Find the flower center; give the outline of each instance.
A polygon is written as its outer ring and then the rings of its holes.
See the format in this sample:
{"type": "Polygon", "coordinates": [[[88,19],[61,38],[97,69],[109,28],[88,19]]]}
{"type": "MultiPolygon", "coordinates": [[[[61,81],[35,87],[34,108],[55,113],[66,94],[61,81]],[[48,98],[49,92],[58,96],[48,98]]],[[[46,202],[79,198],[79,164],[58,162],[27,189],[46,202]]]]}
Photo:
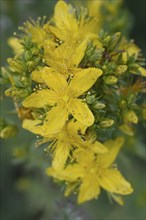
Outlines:
{"type": "Polygon", "coordinates": [[[62,98],[65,103],[66,101],[66,104],[69,100],[70,99],[68,95],[65,94],[62,98]]]}

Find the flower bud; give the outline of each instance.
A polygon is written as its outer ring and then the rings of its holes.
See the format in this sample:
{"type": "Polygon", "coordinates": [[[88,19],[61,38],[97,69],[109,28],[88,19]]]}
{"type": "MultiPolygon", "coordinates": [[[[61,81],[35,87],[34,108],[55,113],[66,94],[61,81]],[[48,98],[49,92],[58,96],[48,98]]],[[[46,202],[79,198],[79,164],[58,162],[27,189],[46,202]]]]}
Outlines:
{"type": "Polygon", "coordinates": [[[104,82],[108,85],[116,84],[117,82],[117,78],[115,76],[111,75],[109,76],[105,76],[104,78],[104,82]]]}
{"type": "Polygon", "coordinates": [[[8,58],[7,61],[10,67],[10,70],[13,72],[19,72],[17,73],[21,72],[19,73],[23,72],[23,67],[22,63],[18,60],[15,60],[11,58],[8,58]]]}
{"type": "Polygon", "coordinates": [[[17,132],[17,127],[14,125],[9,125],[7,126],[1,130],[0,135],[0,137],[4,139],[15,136],[17,132]]]}
{"type": "Polygon", "coordinates": [[[139,66],[138,71],[140,71],[141,75],[145,77],[146,77],[146,69],[142,68],[144,67],[140,67],[139,66]]]}
{"type": "Polygon", "coordinates": [[[133,110],[127,110],[129,111],[125,111],[123,115],[125,123],[126,122],[128,122],[136,124],[138,123],[138,118],[136,114],[133,110]]]}
{"type": "Polygon", "coordinates": [[[87,103],[90,104],[94,103],[95,101],[95,95],[87,95],[86,98],[87,103]]]}
{"type": "Polygon", "coordinates": [[[127,65],[118,65],[115,71],[116,76],[117,75],[121,75],[126,72],[128,68],[127,65]]]}
{"type": "Polygon", "coordinates": [[[101,121],[99,125],[101,126],[99,127],[106,128],[110,127],[114,124],[114,120],[112,119],[107,119],[103,120],[102,123],[101,121]]]}
{"type": "Polygon", "coordinates": [[[133,128],[129,125],[128,124],[124,124],[120,126],[119,129],[126,134],[130,136],[133,136],[134,134],[133,128]]]}
{"type": "Polygon", "coordinates": [[[98,101],[94,103],[93,106],[95,109],[101,109],[105,108],[105,104],[101,102],[98,102],[98,101]]]}

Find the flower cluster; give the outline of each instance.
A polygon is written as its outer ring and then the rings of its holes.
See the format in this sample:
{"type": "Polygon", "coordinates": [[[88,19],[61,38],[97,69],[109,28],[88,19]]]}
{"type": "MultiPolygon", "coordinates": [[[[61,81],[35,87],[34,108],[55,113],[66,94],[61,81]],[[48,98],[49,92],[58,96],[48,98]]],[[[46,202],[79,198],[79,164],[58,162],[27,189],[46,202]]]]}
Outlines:
{"type": "Polygon", "coordinates": [[[61,0],[55,6],[54,16],[48,21],[39,18],[36,22],[32,20],[26,22],[20,29],[23,33],[18,37],[9,38],[9,43],[14,50],[15,54],[14,58],[8,58],[9,68],[3,68],[2,74],[3,80],[11,83],[11,87],[5,91],[6,95],[12,97],[17,107],[18,116],[23,120],[22,127],[40,136],[36,144],[48,143],[48,147],[44,150],[49,152],[52,157],[52,166],[47,169],[46,173],[59,181],[64,181],[67,187],[64,195],[68,195],[72,192],[78,192],[78,203],[84,202],[99,196],[101,188],[107,191],[119,204],[123,204],[122,199],[116,194],[123,195],[131,194],[133,190],[130,184],[121,174],[114,162],[124,142],[124,133],[131,136],[134,134],[133,125],[138,123],[138,120],[143,120],[143,111],[141,107],[143,103],[138,104],[139,93],[142,96],[145,91],[143,77],[146,76],[146,70],[142,67],[143,61],[140,49],[135,45],[133,41],[128,41],[119,31],[113,34],[109,34],[101,29],[101,23],[92,12],[92,7],[77,9],[61,0]]]}

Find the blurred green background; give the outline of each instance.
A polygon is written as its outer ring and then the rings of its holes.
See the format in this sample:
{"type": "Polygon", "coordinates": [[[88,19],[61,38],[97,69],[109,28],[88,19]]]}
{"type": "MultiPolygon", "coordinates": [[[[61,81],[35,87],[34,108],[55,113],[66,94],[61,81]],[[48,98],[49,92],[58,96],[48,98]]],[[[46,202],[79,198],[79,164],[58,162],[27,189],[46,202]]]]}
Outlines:
{"type": "MultiPolygon", "coordinates": [[[[2,94],[6,87],[1,87],[1,116],[5,118],[11,123],[17,124],[19,130],[18,135],[7,140],[1,140],[1,158],[0,162],[1,168],[1,184],[0,188],[1,192],[1,220],[88,220],[142,220],[146,219],[146,189],[145,162],[145,142],[144,127],[140,124],[137,130],[137,135],[138,143],[134,146],[132,141],[129,145],[129,149],[124,151],[127,153],[121,153],[119,159],[119,167],[132,184],[136,191],[132,195],[125,198],[125,206],[121,207],[115,203],[111,203],[106,194],[104,193],[100,196],[99,200],[94,200],[79,206],[76,204],[74,195],[69,198],[64,198],[63,193],[64,189],[62,185],[53,182],[51,178],[45,176],[44,171],[49,164],[49,160],[48,156],[44,156],[43,147],[37,148],[35,146],[35,135],[29,133],[29,132],[22,130],[20,122],[14,110],[13,101],[2,94]]],[[[16,31],[17,33],[17,27],[30,17],[35,18],[46,15],[49,18],[53,12],[53,8],[55,4],[56,0],[1,0],[1,19],[0,23],[1,35],[1,66],[6,65],[6,58],[13,56],[11,49],[7,44],[7,39],[16,31]]],[[[142,49],[144,55],[146,55],[146,29],[146,15],[145,0],[128,0],[124,3],[132,14],[133,26],[130,36],[142,49]]]]}

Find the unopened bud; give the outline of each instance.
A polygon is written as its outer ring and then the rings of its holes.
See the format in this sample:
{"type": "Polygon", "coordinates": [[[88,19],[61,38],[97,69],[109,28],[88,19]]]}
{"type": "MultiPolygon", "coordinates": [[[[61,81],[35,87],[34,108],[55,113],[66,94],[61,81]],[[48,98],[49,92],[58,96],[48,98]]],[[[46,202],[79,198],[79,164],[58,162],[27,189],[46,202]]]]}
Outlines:
{"type": "Polygon", "coordinates": [[[140,71],[141,75],[145,77],[146,77],[146,69],[142,68],[144,67],[140,67],[139,66],[138,71],[140,71]]]}
{"type": "Polygon", "coordinates": [[[13,72],[18,72],[19,73],[20,71],[20,74],[23,70],[23,66],[20,62],[20,61],[15,60],[11,58],[8,58],[7,61],[10,66],[10,70],[13,72]]]}
{"type": "Polygon", "coordinates": [[[99,125],[101,126],[99,127],[106,128],[110,127],[114,124],[114,120],[112,119],[107,119],[103,120],[102,123],[101,121],[99,125]]]}
{"type": "Polygon", "coordinates": [[[87,95],[86,98],[87,103],[90,104],[94,103],[95,101],[95,95],[87,95]]]}
{"type": "Polygon", "coordinates": [[[14,125],[10,125],[8,126],[7,126],[1,130],[0,135],[0,137],[4,139],[15,136],[17,132],[18,131],[16,126],[14,125]]]}
{"type": "Polygon", "coordinates": [[[110,35],[109,37],[108,35],[104,40],[105,43],[108,43],[111,39],[110,35]]]}
{"type": "Polygon", "coordinates": [[[133,110],[127,110],[129,111],[125,111],[123,115],[125,123],[126,122],[128,122],[136,124],[138,123],[138,118],[136,114],[133,110]]]}
{"type": "Polygon", "coordinates": [[[117,82],[117,78],[115,76],[111,75],[112,76],[105,76],[104,78],[104,82],[108,85],[116,84],[117,82]]]}
{"type": "Polygon", "coordinates": [[[93,107],[96,109],[101,109],[105,108],[105,104],[101,102],[98,102],[98,101],[94,103],[93,107]]]}
{"type": "Polygon", "coordinates": [[[133,128],[129,125],[128,124],[124,124],[120,126],[119,129],[126,134],[130,136],[133,136],[134,134],[133,128]]]}
{"type": "Polygon", "coordinates": [[[127,107],[127,103],[126,100],[122,99],[124,100],[121,100],[119,104],[120,108],[125,109],[127,107]]]}
{"type": "Polygon", "coordinates": [[[116,76],[117,75],[121,75],[126,72],[128,67],[126,66],[128,65],[118,65],[115,71],[116,76]]]}

